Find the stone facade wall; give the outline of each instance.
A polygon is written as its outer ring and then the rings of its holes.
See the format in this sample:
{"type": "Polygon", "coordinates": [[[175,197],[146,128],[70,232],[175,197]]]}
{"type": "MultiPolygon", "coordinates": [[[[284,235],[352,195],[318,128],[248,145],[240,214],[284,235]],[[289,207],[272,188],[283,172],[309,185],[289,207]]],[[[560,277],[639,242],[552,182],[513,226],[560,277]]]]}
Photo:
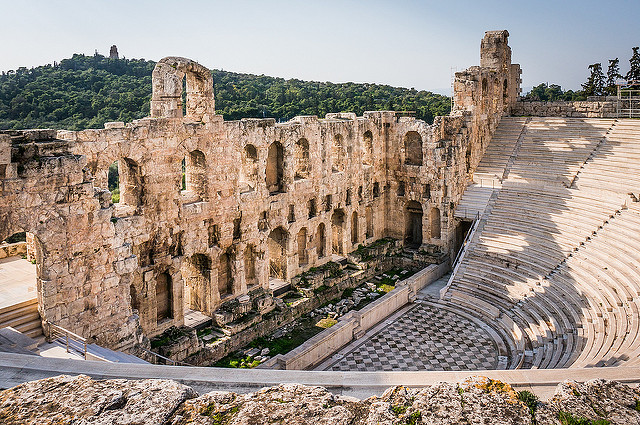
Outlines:
{"type": "Polygon", "coordinates": [[[108,123],[103,130],[65,131],[32,131],[0,134],[0,240],[20,229],[35,234],[40,308],[42,318],[110,347],[125,348],[140,340],[139,328],[149,337],[183,324],[185,311],[190,308],[211,315],[225,302],[242,298],[242,305],[258,310],[257,299],[269,290],[270,277],[289,280],[299,273],[329,261],[332,254],[345,255],[361,245],[389,235],[428,251],[452,253],[458,244],[453,212],[502,115],[508,113],[519,92],[519,66],[512,64],[507,31],[487,32],[481,46],[481,65],[456,74],[452,115],[436,118],[433,125],[411,118],[399,118],[392,111],[366,112],[361,118],[349,113],[328,114],[324,119],[305,115],[280,124],[269,118],[226,121],[216,114],[209,70],[185,58],[164,58],[154,70],[151,117],[129,123],[108,123]],[[108,167],[117,160],[120,180],[120,203],[113,204],[107,188],[108,167]],[[186,81],[186,113],[183,117],[182,80],[186,81]]]}
{"type": "Polygon", "coordinates": [[[15,256],[27,256],[27,242],[15,242],[17,243],[5,244],[0,244],[0,259],[15,256]]]}
{"type": "Polygon", "coordinates": [[[617,118],[617,105],[615,101],[556,101],[552,102],[532,101],[519,101],[514,104],[511,113],[515,116],[539,116],[589,118],[617,118]]]}

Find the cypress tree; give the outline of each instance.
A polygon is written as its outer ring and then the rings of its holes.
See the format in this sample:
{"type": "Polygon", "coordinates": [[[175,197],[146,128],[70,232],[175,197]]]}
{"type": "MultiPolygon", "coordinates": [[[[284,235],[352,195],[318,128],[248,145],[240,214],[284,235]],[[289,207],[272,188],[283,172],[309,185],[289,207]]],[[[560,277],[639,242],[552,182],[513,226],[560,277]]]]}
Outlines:
{"type": "Polygon", "coordinates": [[[586,96],[598,96],[603,94],[605,78],[602,71],[602,67],[601,63],[596,63],[588,66],[589,70],[590,68],[591,73],[586,83],[582,84],[583,91],[586,96]]]}
{"type": "Polygon", "coordinates": [[[615,85],[617,79],[622,77],[619,71],[619,58],[612,59],[614,60],[609,60],[609,64],[607,72],[606,88],[605,90],[608,95],[615,95],[617,92],[616,83],[615,85]]]}

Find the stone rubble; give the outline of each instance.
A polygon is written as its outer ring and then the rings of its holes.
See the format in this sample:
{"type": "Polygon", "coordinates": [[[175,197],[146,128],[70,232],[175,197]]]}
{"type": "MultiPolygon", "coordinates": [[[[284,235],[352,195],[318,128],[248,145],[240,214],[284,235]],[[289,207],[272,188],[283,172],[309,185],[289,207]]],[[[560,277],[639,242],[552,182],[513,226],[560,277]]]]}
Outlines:
{"type": "Polygon", "coordinates": [[[561,424],[559,416],[570,417],[577,422],[604,420],[601,424],[636,424],[640,422],[640,390],[617,382],[597,380],[580,383],[566,381],[558,385],[555,394],[549,401],[526,404],[518,399],[518,393],[508,384],[478,376],[468,378],[459,384],[439,383],[420,389],[413,389],[401,386],[389,388],[383,395],[362,400],[332,394],[323,388],[293,384],[284,384],[247,394],[216,391],[199,396],[191,388],[170,380],[94,380],[86,376],[60,376],[31,382],[0,392],[0,423],[7,425],[43,424],[156,424],[249,425],[284,423],[288,425],[317,424],[335,425],[348,424],[376,425],[423,424],[468,424],[532,424],[532,408],[538,425],[561,424]]]}

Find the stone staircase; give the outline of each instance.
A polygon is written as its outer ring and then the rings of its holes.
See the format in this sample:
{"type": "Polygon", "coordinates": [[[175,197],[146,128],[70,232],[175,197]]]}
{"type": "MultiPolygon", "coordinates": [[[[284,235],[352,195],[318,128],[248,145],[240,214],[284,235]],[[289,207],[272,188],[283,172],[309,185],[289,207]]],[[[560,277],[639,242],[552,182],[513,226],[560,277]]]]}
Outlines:
{"type": "Polygon", "coordinates": [[[6,307],[0,309],[0,329],[7,327],[11,327],[27,336],[31,338],[37,338],[43,335],[41,320],[38,310],[38,303],[36,298],[6,307]]]}

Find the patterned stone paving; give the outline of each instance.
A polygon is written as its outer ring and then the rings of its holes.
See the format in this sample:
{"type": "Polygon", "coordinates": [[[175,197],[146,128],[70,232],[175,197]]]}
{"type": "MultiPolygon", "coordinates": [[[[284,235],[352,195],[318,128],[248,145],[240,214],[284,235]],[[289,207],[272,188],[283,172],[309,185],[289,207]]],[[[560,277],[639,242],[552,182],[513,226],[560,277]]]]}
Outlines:
{"type": "Polygon", "coordinates": [[[498,361],[498,351],[490,335],[470,321],[451,312],[426,304],[420,303],[349,352],[341,352],[333,357],[336,361],[328,366],[325,370],[344,371],[393,371],[444,370],[476,370],[495,369],[498,361]]]}

